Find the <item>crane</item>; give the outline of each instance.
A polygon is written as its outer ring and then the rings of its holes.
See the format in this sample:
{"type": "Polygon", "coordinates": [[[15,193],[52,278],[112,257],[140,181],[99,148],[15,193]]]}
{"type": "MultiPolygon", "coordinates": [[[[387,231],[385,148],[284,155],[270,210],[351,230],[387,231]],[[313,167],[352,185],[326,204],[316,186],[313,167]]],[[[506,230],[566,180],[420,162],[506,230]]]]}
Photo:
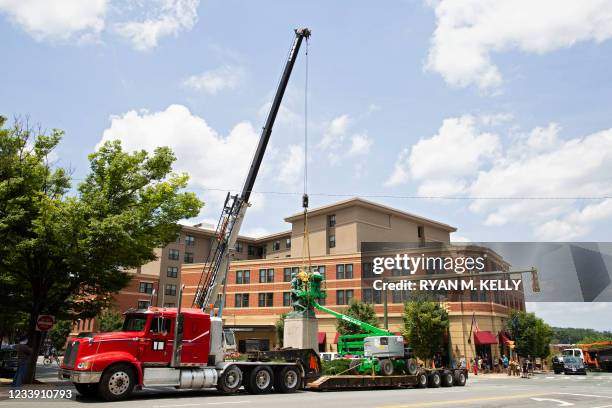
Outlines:
{"type": "Polygon", "coordinates": [[[198,285],[192,306],[196,306],[204,311],[210,311],[211,307],[215,302],[227,275],[230,258],[230,250],[234,248],[242,222],[249,204],[249,199],[258,174],[273,127],[276,118],[302,42],[310,37],[311,31],[307,28],[294,29],[295,37],[292,45],[269,112],[258,143],[250,168],[241,193],[237,195],[227,194],[219,220],[215,231],[216,243],[209,253],[201,276],[198,285]]]}

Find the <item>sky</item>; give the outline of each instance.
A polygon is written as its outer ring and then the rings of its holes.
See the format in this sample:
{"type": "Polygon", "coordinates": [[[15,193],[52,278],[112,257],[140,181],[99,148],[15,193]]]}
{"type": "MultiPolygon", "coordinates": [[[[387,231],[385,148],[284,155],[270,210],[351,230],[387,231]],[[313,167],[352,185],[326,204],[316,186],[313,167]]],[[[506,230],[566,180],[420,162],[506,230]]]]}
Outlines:
{"type": "MultiPolygon", "coordinates": [[[[56,154],[56,164],[71,168],[76,183],[88,173],[87,155],[106,140],[121,139],[126,149],[152,149],[163,144],[171,147],[178,158],[174,169],[191,174],[190,188],[207,203],[199,217],[185,222],[216,222],[226,190],[239,191],[245,176],[293,37],[293,28],[307,26],[313,31],[308,44],[308,71],[303,47],[299,56],[270,143],[243,228],[244,234],[259,235],[289,229],[283,218],[300,210],[304,164],[308,165],[308,187],[312,208],[356,195],[456,226],[455,240],[490,241],[608,241],[612,222],[612,7],[611,1],[529,0],[406,0],[385,2],[384,8],[372,1],[328,2],[157,0],[0,0],[0,115],[25,118],[47,129],[59,128],[67,132],[56,154]],[[308,159],[303,158],[305,125],[308,133],[308,159]],[[306,70],[308,74],[307,119],[305,106],[306,70]]],[[[567,324],[581,324],[581,313],[568,311],[567,324]]]]}

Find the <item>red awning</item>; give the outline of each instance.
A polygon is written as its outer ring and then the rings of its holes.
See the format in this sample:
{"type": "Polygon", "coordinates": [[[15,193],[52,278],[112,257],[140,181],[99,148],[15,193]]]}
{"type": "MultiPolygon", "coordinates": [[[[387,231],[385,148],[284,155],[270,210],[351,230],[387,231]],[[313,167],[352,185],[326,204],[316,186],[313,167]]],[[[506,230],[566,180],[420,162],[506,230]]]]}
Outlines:
{"type": "Polygon", "coordinates": [[[326,340],[326,332],[318,332],[318,345],[325,344],[326,340]]]}
{"type": "Polygon", "coordinates": [[[509,344],[507,343],[511,340],[502,332],[500,332],[498,338],[499,336],[499,341],[504,344],[509,344]]]}
{"type": "Polygon", "coordinates": [[[334,344],[338,344],[338,340],[339,340],[340,333],[337,332],[334,339],[334,344]]]}
{"type": "Polygon", "coordinates": [[[498,344],[497,343],[497,339],[496,338],[491,332],[487,331],[476,331],[478,332],[474,332],[474,336],[475,344],[480,345],[498,344]]]}

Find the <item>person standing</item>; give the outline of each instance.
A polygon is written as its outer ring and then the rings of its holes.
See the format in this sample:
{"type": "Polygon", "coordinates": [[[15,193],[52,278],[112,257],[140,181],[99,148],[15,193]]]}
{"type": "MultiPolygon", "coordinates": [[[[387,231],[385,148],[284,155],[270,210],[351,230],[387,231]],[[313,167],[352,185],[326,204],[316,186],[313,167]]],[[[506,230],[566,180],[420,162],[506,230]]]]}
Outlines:
{"type": "Polygon", "coordinates": [[[26,337],[22,337],[16,347],[18,361],[18,365],[17,370],[13,379],[12,386],[14,388],[21,388],[25,376],[28,368],[28,364],[32,355],[32,348],[27,344],[28,342],[26,337]]]}

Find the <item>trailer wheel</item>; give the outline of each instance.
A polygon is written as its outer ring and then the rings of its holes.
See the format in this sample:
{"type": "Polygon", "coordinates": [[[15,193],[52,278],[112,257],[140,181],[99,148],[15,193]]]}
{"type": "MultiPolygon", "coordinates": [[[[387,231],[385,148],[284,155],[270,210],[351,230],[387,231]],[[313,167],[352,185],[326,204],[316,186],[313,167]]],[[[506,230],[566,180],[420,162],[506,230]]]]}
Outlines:
{"type": "Polygon", "coordinates": [[[410,375],[414,375],[417,373],[418,367],[416,360],[414,358],[410,358],[410,359],[405,360],[405,369],[407,374],[410,375]]]}
{"type": "Polygon", "coordinates": [[[73,383],[78,393],[83,396],[88,397],[96,397],[98,394],[98,384],[92,383],[73,383]]]}
{"type": "Polygon", "coordinates": [[[242,384],[242,372],[238,366],[234,365],[229,365],[222,373],[218,380],[217,389],[222,392],[228,394],[234,393],[238,391],[242,384]]]}
{"type": "Polygon", "coordinates": [[[441,377],[439,372],[435,371],[429,375],[429,387],[432,388],[436,388],[440,387],[441,383],[441,377]]]}
{"type": "Polygon", "coordinates": [[[445,387],[451,387],[453,386],[454,378],[452,372],[448,371],[444,371],[442,374],[442,386],[445,387]]]}
{"type": "Polygon", "coordinates": [[[301,384],[301,376],[298,368],[291,366],[286,366],[279,371],[278,375],[275,376],[274,381],[274,391],[281,393],[292,393],[298,390],[301,384]]]}
{"type": "Polygon", "coordinates": [[[424,372],[420,372],[417,376],[417,387],[420,388],[426,388],[428,383],[428,379],[426,374],[424,372]]]}
{"type": "Polygon", "coordinates": [[[261,365],[254,368],[252,370],[249,374],[248,379],[245,383],[245,389],[251,394],[261,394],[270,392],[274,383],[274,377],[273,372],[270,367],[261,365]]]}
{"type": "Polygon", "coordinates": [[[98,388],[99,395],[106,401],[117,401],[127,398],[132,392],[135,386],[136,378],[133,368],[126,364],[116,364],[107,369],[102,376],[98,388]]]}
{"type": "Polygon", "coordinates": [[[466,382],[466,376],[465,372],[461,371],[457,371],[454,376],[454,385],[459,386],[465,386],[466,382]]]}

